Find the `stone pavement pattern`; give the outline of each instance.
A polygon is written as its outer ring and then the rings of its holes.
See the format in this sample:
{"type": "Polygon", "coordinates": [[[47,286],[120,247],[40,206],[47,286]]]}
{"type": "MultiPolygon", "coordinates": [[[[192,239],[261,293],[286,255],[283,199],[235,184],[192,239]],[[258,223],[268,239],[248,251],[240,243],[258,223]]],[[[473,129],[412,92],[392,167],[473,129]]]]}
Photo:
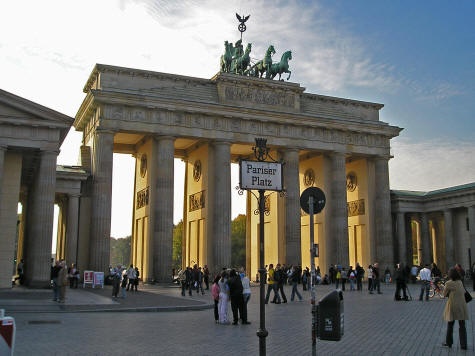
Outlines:
{"type": "MultiPolygon", "coordinates": [[[[12,313],[17,322],[16,355],[214,355],[258,355],[258,339],[255,333],[259,324],[258,288],[252,288],[253,293],[248,310],[252,326],[215,325],[212,310],[159,313],[18,313],[12,313]],[[49,321],[55,324],[32,324],[31,321],[49,321]]],[[[383,295],[369,295],[367,291],[359,292],[345,292],[345,333],[341,342],[317,341],[317,355],[388,355],[474,355],[474,330],[475,302],[469,304],[470,319],[467,323],[468,351],[460,350],[458,344],[458,323],[454,331],[454,344],[451,350],[441,347],[441,343],[445,341],[446,323],[441,319],[446,300],[433,299],[428,302],[418,302],[418,286],[410,285],[414,300],[410,302],[393,302],[394,285],[382,287],[383,295]]],[[[311,335],[310,292],[304,292],[305,303],[290,302],[290,288],[286,288],[289,303],[280,305],[268,304],[266,311],[266,326],[269,332],[267,339],[267,355],[311,355],[311,335]]],[[[318,286],[317,291],[317,300],[331,290],[329,286],[318,286]]],[[[162,293],[179,296],[179,290],[169,288],[162,293]]],[[[209,302],[210,293],[204,296],[192,296],[209,302]]]]}

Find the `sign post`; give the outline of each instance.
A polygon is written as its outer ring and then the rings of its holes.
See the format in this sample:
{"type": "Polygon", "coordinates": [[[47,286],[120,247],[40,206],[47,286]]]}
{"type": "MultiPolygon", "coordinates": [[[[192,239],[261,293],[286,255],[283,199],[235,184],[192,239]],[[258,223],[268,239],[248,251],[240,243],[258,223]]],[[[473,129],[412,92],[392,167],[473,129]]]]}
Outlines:
{"type": "Polygon", "coordinates": [[[315,257],[318,256],[318,244],[314,244],[314,213],[317,214],[321,212],[325,206],[326,200],[324,193],[321,189],[314,187],[309,187],[301,194],[300,203],[302,209],[309,214],[310,238],[311,273],[311,284],[312,326],[312,355],[316,355],[316,335],[317,321],[316,317],[317,307],[315,299],[315,282],[316,278],[315,271],[315,257]]]}
{"type": "Polygon", "coordinates": [[[240,191],[245,190],[249,190],[258,200],[259,222],[259,253],[260,293],[260,325],[256,334],[259,338],[259,356],[266,356],[266,339],[268,332],[265,327],[265,289],[266,273],[264,255],[264,213],[268,213],[265,206],[265,191],[268,190],[282,192],[282,167],[283,163],[274,161],[270,162],[265,160],[268,158],[272,159],[269,154],[269,150],[266,145],[267,139],[255,138],[256,145],[253,149],[257,161],[252,161],[246,160],[240,161],[240,180],[239,187],[240,191]],[[258,198],[251,190],[257,190],[259,194],[258,198]]]}
{"type": "Polygon", "coordinates": [[[94,272],[92,271],[84,271],[83,276],[83,288],[85,288],[86,284],[91,284],[93,288],[94,286],[94,282],[93,278],[94,272]]]}

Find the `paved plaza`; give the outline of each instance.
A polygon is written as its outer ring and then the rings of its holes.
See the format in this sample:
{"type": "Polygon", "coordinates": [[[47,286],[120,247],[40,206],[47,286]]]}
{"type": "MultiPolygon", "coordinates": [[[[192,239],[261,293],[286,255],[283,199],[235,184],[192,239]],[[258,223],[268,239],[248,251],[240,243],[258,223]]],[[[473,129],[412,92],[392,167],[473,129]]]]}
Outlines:
{"type": "MultiPolygon", "coordinates": [[[[215,325],[212,309],[165,312],[58,312],[40,313],[20,312],[18,307],[8,314],[15,317],[17,324],[16,355],[200,355],[258,355],[258,340],[256,333],[259,324],[258,315],[259,308],[257,287],[253,287],[249,310],[249,320],[253,323],[249,326],[215,325]]],[[[458,344],[458,325],[455,326],[453,349],[449,350],[440,346],[445,339],[446,324],[441,319],[446,300],[433,299],[428,302],[418,302],[418,285],[409,285],[414,301],[406,302],[393,302],[394,285],[382,286],[383,295],[369,295],[366,289],[362,292],[344,292],[345,327],[343,339],[339,342],[317,341],[317,355],[474,355],[475,331],[473,322],[475,315],[475,303],[469,303],[470,319],[467,323],[468,351],[461,351],[458,344]]],[[[310,292],[304,292],[305,302],[290,302],[290,287],[286,288],[289,303],[280,305],[270,304],[266,307],[266,325],[269,332],[267,339],[267,355],[311,355],[311,335],[310,292]]],[[[189,303],[210,302],[210,292],[204,296],[182,297],[178,288],[156,288],[157,297],[168,297],[167,303],[177,302],[175,298],[184,298],[189,303]]],[[[328,286],[318,286],[317,291],[317,301],[332,289],[328,286]]],[[[143,291],[133,297],[139,299],[143,291]]]]}

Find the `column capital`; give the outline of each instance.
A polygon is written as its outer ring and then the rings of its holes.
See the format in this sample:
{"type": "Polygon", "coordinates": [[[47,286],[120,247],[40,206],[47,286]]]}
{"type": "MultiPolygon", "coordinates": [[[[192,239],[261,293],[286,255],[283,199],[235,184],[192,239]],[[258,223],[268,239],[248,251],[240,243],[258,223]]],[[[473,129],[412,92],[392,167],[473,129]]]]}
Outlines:
{"type": "Polygon", "coordinates": [[[72,194],[68,194],[68,198],[80,198],[81,196],[82,195],[78,193],[74,193],[72,194]]]}
{"type": "Polygon", "coordinates": [[[376,156],[371,156],[372,160],[377,161],[384,161],[388,162],[390,158],[390,156],[389,155],[385,156],[387,155],[378,155],[376,156]]]}
{"type": "Polygon", "coordinates": [[[176,137],[175,136],[165,135],[154,135],[153,134],[152,139],[156,141],[165,140],[170,140],[175,141],[176,139],[176,137]]]}
{"type": "Polygon", "coordinates": [[[40,155],[49,155],[49,154],[53,155],[53,154],[57,156],[58,154],[59,156],[60,150],[58,149],[43,149],[45,150],[40,150],[40,155]]]}
{"type": "Polygon", "coordinates": [[[117,132],[116,130],[101,128],[96,128],[95,131],[96,134],[116,134],[117,132]]]}
{"type": "Polygon", "coordinates": [[[232,142],[224,140],[212,140],[210,143],[215,146],[218,145],[230,145],[228,146],[232,145],[232,142]]]}

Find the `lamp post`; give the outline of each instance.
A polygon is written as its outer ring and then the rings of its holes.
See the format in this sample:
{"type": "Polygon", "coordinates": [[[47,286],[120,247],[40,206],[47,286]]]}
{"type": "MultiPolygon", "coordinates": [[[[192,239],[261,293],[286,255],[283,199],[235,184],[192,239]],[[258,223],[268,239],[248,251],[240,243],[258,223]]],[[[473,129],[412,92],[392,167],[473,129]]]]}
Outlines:
{"type": "Polygon", "coordinates": [[[260,275],[260,321],[259,328],[256,333],[259,338],[259,356],[266,356],[266,339],[268,332],[265,327],[265,287],[266,273],[264,255],[264,214],[269,215],[270,211],[266,209],[266,198],[265,194],[266,190],[277,191],[283,194],[282,181],[282,162],[277,162],[270,156],[268,147],[266,146],[267,140],[262,138],[255,138],[256,145],[252,148],[257,161],[245,160],[240,160],[240,180],[238,188],[239,194],[243,194],[243,190],[248,190],[258,199],[258,208],[254,212],[255,215],[259,214],[259,267],[258,271],[260,275]],[[258,191],[258,197],[253,191],[258,191]]]}

